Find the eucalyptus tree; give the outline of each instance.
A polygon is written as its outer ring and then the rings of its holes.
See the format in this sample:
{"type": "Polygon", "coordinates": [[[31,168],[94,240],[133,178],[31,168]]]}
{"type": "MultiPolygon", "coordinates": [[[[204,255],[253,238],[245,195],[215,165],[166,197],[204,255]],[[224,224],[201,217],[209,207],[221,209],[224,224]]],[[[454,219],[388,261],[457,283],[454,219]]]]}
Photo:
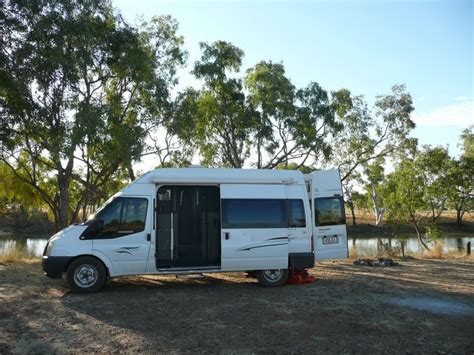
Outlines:
{"type": "Polygon", "coordinates": [[[225,41],[218,41],[211,44],[201,42],[202,57],[195,63],[192,73],[199,79],[203,81],[203,87],[199,90],[188,88],[179,94],[175,101],[175,111],[173,115],[173,120],[169,127],[174,132],[182,139],[198,149],[201,155],[203,164],[210,166],[221,166],[238,168],[242,167],[250,152],[250,133],[255,124],[255,112],[246,105],[242,79],[231,77],[232,73],[239,72],[244,54],[242,50],[225,41]]]}
{"type": "Polygon", "coordinates": [[[461,135],[460,137],[462,141],[461,145],[463,150],[463,152],[462,156],[467,159],[474,159],[474,125],[471,125],[463,130],[461,135]]]}
{"type": "Polygon", "coordinates": [[[387,175],[383,185],[384,204],[386,209],[386,215],[388,220],[398,224],[409,223],[413,225],[419,242],[427,251],[429,248],[422,234],[422,224],[427,215],[426,212],[428,205],[423,197],[425,194],[425,184],[422,176],[416,166],[414,160],[403,159],[397,166],[394,172],[387,175]]]}
{"type": "Polygon", "coordinates": [[[370,111],[366,102],[362,96],[353,96],[347,88],[332,93],[332,104],[337,116],[344,128],[339,134],[335,135],[332,141],[333,148],[330,164],[338,166],[343,181],[350,178],[352,173],[375,160],[397,155],[407,150],[413,150],[416,145],[416,140],[408,136],[415,125],[411,118],[411,113],[414,109],[411,96],[403,85],[394,85],[390,94],[378,96],[374,104],[373,111],[370,111]]]}
{"type": "Polygon", "coordinates": [[[317,83],[310,83],[307,87],[297,90],[286,75],[283,64],[262,61],[246,71],[243,79],[239,76],[244,52],[228,42],[218,41],[211,44],[201,43],[202,55],[200,60],[195,63],[192,73],[204,83],[201,89],[188,88],[177,96],[170,130],[199,150],[205,165],[216,166],[241,167],[246,163],[255,167],[270,169],[283,166],[288,168],[293,162],[301,167],[328,156],[330,152],[329,141],[330,133],[341,128],[334,117],[327,92],[317,83]]]}
{"type": "Polygon", "coordinates": [[[458,159],[452,159],[449,170],[447,173],[447,182],[448,192],[447,201],[448,205],[456,211],[456,223],[461,225],[464,215],[474,210],[474,159],[462,156],[458,159]]]}
{"type": "Polygon", "coordinates": [[[449,173],[453,163],[448,153],[447,149],[440,147],[436,147],[424,146],[421,152],[419,152],[415,161],[415,167],[423,181],[424,189],[423,198],[430,212],[431,218],[431,222],[435,223],[446,208],[447,201],[449,197],[451,188],[449,180],[449,173]]]}
{"type": "Polygon", "coordinates": [[[1,158],[19,180],[32,186],[51,209],[58,229],[66,226],[79,209],[71,206],[71,185],[74,180],[82,187],[77,204],[84,205],[93,192],[102,191],[121,168],[131,173],[131,163],[139,158],[143,151],[148,127],[155,127],[164,107],[168,106],[169,88],[173,83],[176,66],[183,63],[182,38],[176,34],[178,24],[169,17],[157,17],[137,27],[130,26],[118,15],[114,15],[110,2],[101,0],[81,1],[68,0],[28,2],[10,0],[2,3],[0,71],[0,108],[2,116],[1,138],[2,146],[1,158]],[[54,193],[43,187],[43,181],[52,177],[58,190],[54,193]]]}
{"type": "Polygon", "coordinates": [[[373,211],[375,219],[375,226],[383,226],[383,218],[386,211],[384,204],[383,194],[381,190],[384,189],[382,185],[385,178],[385,168],[383,162],[383,157],[378,157],[376,160],[368,164],[364,164],[364,174],[366,181],[365,188],[373,206],[373,211]]]}
{"type": "Polygon", "coordinates": [[[456,220],[457,224],[461,224],[465,214],[474,210],[474,131],[473,133],[474,126],[467,127],[469,128],[464,129],[460,137],[462,142],[462,155],[457,159],[452,159],[450,170],[448,172],[448,180],[449,190],[448,203],[456,212],[456,220]]]}
{"type": "Polygon", "coordinates": [[[258,168],[274,168],[282,165],[288,168],[289,164],[294,163],[299,167],[313,164],[319,160],[327,158],[330,152],[328,138],[330,134],[340,129],[331,108],[327,92],[318,84],[314,82],[310,83],[307,87],[297,90],[286,75],[283,64],[262,61],[246,71],[245,86],[249,94],[247,98],[249,105],[258,111],[257,124],[252,134],[252,150],[255,154],[257,161],[253,164],[258,168]]]}

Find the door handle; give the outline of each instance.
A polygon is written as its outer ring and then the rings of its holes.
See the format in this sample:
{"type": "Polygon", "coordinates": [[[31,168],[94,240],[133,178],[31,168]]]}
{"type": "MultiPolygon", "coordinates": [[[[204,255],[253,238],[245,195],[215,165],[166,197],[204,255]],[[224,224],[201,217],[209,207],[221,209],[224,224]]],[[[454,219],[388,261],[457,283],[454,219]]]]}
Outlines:
{"type": "Polygon", "coordinates": [[[229,240],[230,236],[229,232],[225,232],[224,234],[224,238],[227,240],[229,240]]]}
{"type": "Polygon", "coordinates": [[[151,235],[149,232],[146,236],[146,240],[149,241],[151,241],[151,235]]]}

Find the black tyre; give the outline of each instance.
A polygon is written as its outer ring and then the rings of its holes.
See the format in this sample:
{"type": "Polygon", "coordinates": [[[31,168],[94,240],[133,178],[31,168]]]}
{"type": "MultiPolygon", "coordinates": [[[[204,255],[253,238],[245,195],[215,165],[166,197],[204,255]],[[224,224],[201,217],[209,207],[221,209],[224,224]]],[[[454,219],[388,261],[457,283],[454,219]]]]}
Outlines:
{"type": "Polygon", "coordinates": [[[260,270],[256,272],[256,276],[259,282],[262,286],[269,287],[276,287],[285,285],[288,279],[289,273],[288,269],[276,269],[272,270],[260,270]]]}
{"type": "Polygon", "coordinates": [[[106,271],[104,266],[101,261],[93,257],[85,256],[84,257],[80,257],[72,262],[69,266],[66,274],[69,287],[72,292],[77,293],[91,293],[99,291],[103,286],[106,280],[106,271]]]}

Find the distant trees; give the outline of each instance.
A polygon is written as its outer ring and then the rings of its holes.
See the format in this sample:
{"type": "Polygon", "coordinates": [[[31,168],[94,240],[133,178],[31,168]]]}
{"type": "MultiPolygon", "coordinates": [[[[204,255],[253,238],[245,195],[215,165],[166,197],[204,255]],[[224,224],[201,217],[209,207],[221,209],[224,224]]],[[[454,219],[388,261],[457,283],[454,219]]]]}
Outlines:
{"type": "Polygon", "coordinates": [[[449,187],[448,197],[447,201],[449,206],[456,211],[456,215],[457,223],[461,225],[464,214],[469,212],[474,211],[474,131],[473,133],[474,126],[471,126],[463,131],[461,135],[463,153],[459,159],[453,159],[450,166],[450,169],[447,174],[447,183],[449,187]]]}
{"type": "Polygon", "coordinates": [[[474,164],[464,154],[458,159],[451,158],[445,148],[425,146],[412,158],[404,157],[395,165],[395,170],[384,178],[380,185],[380,192],[382,196],[387,219],[399,223],[409,223],[413,225],[421,244],[426,248],[429,248],[423,238],[422,229],[423,224],[435,225],[442,212],[449,206],[453,207],[457,212],[457,223],[461,223],[465,213],[472,210],[474,197],[473,193],[474,185],[474,164]]]}

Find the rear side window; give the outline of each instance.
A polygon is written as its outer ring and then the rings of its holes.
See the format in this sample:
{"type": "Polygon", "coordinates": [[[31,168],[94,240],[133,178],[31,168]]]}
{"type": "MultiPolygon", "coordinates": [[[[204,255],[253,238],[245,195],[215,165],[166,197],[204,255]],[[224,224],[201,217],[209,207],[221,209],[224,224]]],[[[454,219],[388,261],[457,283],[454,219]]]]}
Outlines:
{"type": "Polygon", "coordinates": [[[287,228],[286,200],[282,199],[222,199],[222,214],[223,228],[287,228]]]}
{"type": "Polygon", "coordinates": [[[290,199],[289,201],[288,199],[288,213],[289,227],[291,228],[306,227],[306,220],[304,207],[303,200],[294,199],[290,199]]]}
{"type": "Polygon", "coordinates": [[[317,226],[340,225],[346,223],[345,218],[344,203],[342,197],[330,197],[326,198],[318,198],[314,199],[315,222],[317,226]]]}
{"type": "Polygon", "coordinates": [[[93,238],[101,239],[108,238],[114,238],[140,232],[145,229],[146,216],[147,212],[148,200],[143,198],[129,198],[121,197],[113,200],[94,216],[93,220],[89,220],[90,228],[95,227],[90,231],[86,231],[85,235],[90,239],[93,238]]]}

